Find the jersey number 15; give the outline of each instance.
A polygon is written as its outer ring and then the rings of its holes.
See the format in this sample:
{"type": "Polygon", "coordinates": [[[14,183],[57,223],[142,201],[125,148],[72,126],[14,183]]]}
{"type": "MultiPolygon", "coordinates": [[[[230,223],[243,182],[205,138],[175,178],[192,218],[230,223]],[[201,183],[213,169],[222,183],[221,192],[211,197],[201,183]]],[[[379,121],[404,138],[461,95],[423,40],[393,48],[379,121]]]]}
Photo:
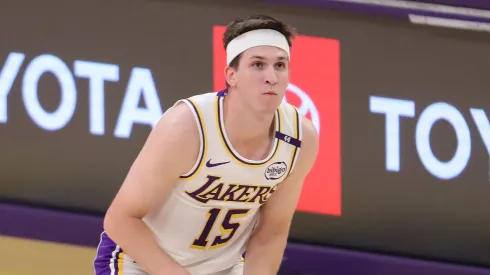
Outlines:
{"type": "MultiPolygon", "coordinates": [[[[229,209],[226,213],[226,215],[222,222],[220,228],[223,235],[216,236],[211,244],[210,249],[218,248],[226,245],[233,237],[237,230],[240,226],[240,222],[232,222],[232,219],[238,218],[246,216],[250,209],[229,209]]],[[[191,247],[196,249],[205,250],[208,244],[209,240],[209,235],[217,220],[222,210],[221,208],[211,208],[206,215],[207,217],[207,221],[199,237],[195,239],[191,246],[191,247]]]]}

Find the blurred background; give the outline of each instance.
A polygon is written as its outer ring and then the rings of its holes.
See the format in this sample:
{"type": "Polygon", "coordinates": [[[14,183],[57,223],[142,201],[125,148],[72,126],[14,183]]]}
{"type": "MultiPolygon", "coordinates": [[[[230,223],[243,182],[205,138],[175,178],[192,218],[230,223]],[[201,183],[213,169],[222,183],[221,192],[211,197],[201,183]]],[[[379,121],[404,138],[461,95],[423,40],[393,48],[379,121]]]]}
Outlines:
{"type": "Polygon", "coordinates": [[[20,275],[93,274],[92,264],[102,228],[104,214],[156,120],[178,99],[223,88],[224,53],[221,36],[225,26],[234,19],[260,13],[271,15],[296,27],[300,34],[292,46],[291,81],[285,100],[297,106],[315,125],[320,132],[321,150],[316,164],[307,180],[295,217],[280,274],[389,275],[399,274],[456,275],[490,275],[490,125],[487,111],[490,107],[490,2],[486,0],[427,0],[421,1],[363,0],[248,0],[236,1],[168,0],[46,1],[2,0],[0,4],[0,205],[0,275],[20,275]]]}

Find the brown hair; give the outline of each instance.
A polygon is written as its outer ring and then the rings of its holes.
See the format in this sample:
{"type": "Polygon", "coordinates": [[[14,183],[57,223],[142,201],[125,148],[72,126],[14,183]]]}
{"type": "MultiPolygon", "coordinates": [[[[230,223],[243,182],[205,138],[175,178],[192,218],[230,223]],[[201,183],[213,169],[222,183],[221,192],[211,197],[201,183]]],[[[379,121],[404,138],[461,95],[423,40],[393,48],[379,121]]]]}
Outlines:
{"type": "MultiPolygon", "coordinates": [[[[235,38],[242,34],[253,30],[262,29],[271,29],[279,32],[285,36],[291,48],[292,44],[291,40],[296,36],[296,30],[290,26],[272,17],[265,15],[255,15],[244,19],[239,19],[232,22],[228,25],[224,33],[223,38],[223,42],[225,50],[229,43],[235,38]]],[[[237,69],[239,65],[239,62],[241,55],[236,56],[230,64],[230,67],[237,69]]]]}

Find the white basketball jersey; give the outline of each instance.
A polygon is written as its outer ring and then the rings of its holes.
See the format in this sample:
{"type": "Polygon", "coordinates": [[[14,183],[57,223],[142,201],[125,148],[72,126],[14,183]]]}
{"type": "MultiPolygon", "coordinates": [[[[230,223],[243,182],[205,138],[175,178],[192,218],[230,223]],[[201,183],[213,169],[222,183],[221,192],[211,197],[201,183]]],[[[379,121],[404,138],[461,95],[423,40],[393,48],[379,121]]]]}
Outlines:
{"type": "Polygon", "coordinates": [[[225,92],[203,94],[179,101],[187,104],[194,114],[201,138],[200,152],[194,167],[186,174],[181,176],[175,187],[162,205],[143,219],[156,236],[160,246],[178,262],[193,274],[209,274],[231,267],[239,261],[253,230],[259,219],[258,210],[274,192],[279,184],[291,173],[300,150],[301,130],[301,117],[293,105],[283,102],[276,112],[275,119],[276,136],[269,154],[264,160],[256,161],[244,158],[235,151],[229,141],[224,127],[223,112],[223,104],[225,92]]]}

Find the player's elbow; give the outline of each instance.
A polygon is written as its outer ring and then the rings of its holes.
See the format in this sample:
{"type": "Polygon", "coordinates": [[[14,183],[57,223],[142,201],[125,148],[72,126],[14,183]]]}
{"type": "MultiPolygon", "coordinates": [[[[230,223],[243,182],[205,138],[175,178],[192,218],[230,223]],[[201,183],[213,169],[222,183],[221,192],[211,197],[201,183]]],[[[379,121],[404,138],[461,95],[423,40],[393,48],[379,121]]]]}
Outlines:
{"type": "Polygon", "coordinates": [[[120,224],[121,223],[117,217],[117,215],[112,209],[112,207],[110,207],[106,213],[106,214],[103,221],[103,227],[105,232],[109,235],[111,235],[120,224]]]}
{"type": "Polygon", "coordinates": [[[107,211],[105,217],[104,216],[103,227],[105,232],[109,235],[113,235],[122,227],[126,224],[127,224],[127,220],[133,218],[127,213],[121,209],[118,209],[118,207],[114,205],[111,205],[107,211]]]}

